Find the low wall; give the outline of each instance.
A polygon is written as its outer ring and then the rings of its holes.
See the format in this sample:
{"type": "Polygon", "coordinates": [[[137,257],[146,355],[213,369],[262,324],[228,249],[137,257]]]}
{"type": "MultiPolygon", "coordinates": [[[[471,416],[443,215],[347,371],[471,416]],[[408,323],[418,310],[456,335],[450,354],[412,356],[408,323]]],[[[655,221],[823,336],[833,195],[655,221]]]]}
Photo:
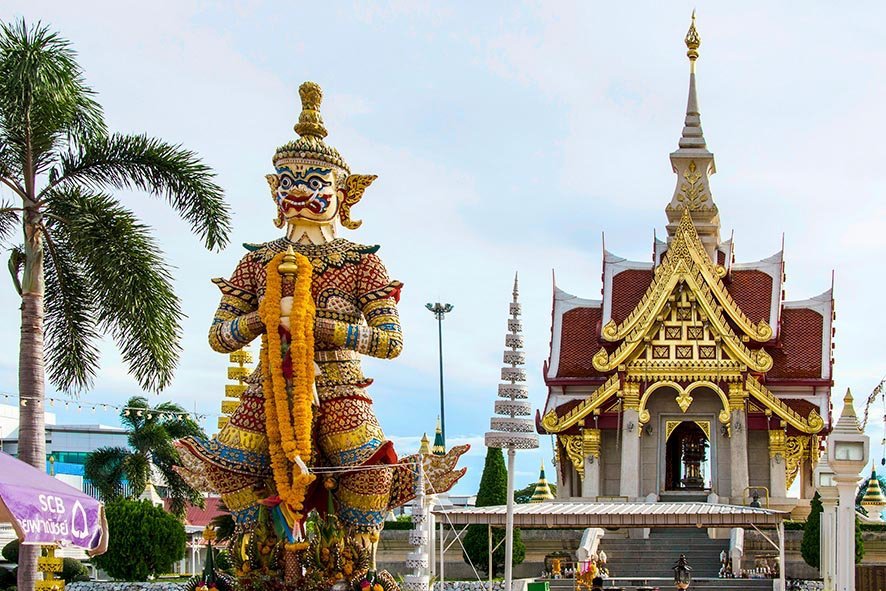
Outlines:
{"type": "Polygon", "coordinates": [[[106,581],[102,582],[96,581],[88,582],[75,582],[64,585],[66,591],[182,591],[183,586],[177,583],[163,582],[140,582],[106,581]]]}

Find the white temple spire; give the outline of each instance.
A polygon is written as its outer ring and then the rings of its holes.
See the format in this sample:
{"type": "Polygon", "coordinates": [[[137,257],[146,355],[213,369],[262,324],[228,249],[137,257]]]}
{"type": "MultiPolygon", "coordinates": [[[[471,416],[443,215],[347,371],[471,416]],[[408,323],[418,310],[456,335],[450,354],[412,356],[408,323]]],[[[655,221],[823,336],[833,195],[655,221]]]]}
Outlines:
{"type": "Polygon", "coordinates": [[[531,417],[531,404],[527,401],[528,389],[526,385],[525,354],[522,350],[523,346],[522,325],[520,320],[521,310],[519,295],[518,278],[516,273],[512,294],[513,299],[509,306],[510,316],[507,322],[508,330],[505,336],[505,349],[503,353],[504,365],[501,370],[502,383],[498,387],[498,396],[501,400],[496,400],[494,407],[496,416],[491,418],[491,431],[484,434],[487,447],[525,449],[533,449],[538,447],[538,437],[535,433],[535,425],[531,417]]]}
{"type": "Polygon", "coordinates": [[[672,167],[678,178],[672,199],[666,208],[668,220],[667,228],[670,240],[678,226],[684,208],[689,210],[694,224],[708,254],[716,263],[716,250],[720,240],[719,231],[720,227],[718,211],[710,191],[709,178],[716,170],[713,154],[708,151],[701,124],[696,84],[696,62],[699,56],[698,50],[701,42],[695,23],[695,12],[693,11],[691,24],[685,39],[690,66],[689,91],[683,129],[678,144],[678,149],[670,155],[672,167]]]}

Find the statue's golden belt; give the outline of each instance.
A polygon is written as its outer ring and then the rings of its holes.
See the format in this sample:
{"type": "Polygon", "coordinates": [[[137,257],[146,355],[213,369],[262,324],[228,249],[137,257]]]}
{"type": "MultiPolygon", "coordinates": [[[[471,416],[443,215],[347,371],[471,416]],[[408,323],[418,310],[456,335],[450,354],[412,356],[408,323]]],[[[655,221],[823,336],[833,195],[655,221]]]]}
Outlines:
{"type": "Polygon", "coordinates": [[[314,355],[315,361],[321,362],[332,361],[353,361],[359,359],[359,355],[355,351],[339,349],[341,350],[315,351],[314,355]]]}

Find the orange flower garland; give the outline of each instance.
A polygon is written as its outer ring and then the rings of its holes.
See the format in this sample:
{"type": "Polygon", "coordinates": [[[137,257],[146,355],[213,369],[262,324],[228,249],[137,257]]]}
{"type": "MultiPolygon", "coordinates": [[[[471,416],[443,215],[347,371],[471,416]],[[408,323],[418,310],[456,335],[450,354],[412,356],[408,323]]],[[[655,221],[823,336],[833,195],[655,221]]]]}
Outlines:
{"type": "Polygon", "coordinates": [[[304,468],[311,455],[311,431],[313,415],[314,369],[314,347],[313,330],[315,307],[311,294],[312,266],[306,257],[297,253],[279,253],[266,266],[267,276],[265,296],[259,307],[259,314],[267,329],[262,340],[261,355],[266,422],[270,459],[278,494],[294,511],[296,519],[300,519],[306,490],[315,477],[304,468]],[[278,269],[285,258],[293,257],[296,268],[292,309],[289,317],[291,340],[287,353],[292,363],[292,379],[289,385],[283,373],[283,352],[279,329],[281,319],[282,275],[278,269]]]}

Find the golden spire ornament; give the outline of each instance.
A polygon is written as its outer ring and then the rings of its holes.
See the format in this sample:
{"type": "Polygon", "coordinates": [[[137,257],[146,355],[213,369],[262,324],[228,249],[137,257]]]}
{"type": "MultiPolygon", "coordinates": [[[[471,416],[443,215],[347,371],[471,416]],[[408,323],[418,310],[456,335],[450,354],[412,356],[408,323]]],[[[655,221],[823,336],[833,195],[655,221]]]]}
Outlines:
{"type": "Polygon", "coordinates": [[[698,49],[701,43],[701,40],[695,25],[696,17],[695,11],[693,8],[690,27],[687,33],[684,41],[688,49],[687,54],[690,60],[691,69],[694,73],[695,62],[699,56],[698,49]]]}

